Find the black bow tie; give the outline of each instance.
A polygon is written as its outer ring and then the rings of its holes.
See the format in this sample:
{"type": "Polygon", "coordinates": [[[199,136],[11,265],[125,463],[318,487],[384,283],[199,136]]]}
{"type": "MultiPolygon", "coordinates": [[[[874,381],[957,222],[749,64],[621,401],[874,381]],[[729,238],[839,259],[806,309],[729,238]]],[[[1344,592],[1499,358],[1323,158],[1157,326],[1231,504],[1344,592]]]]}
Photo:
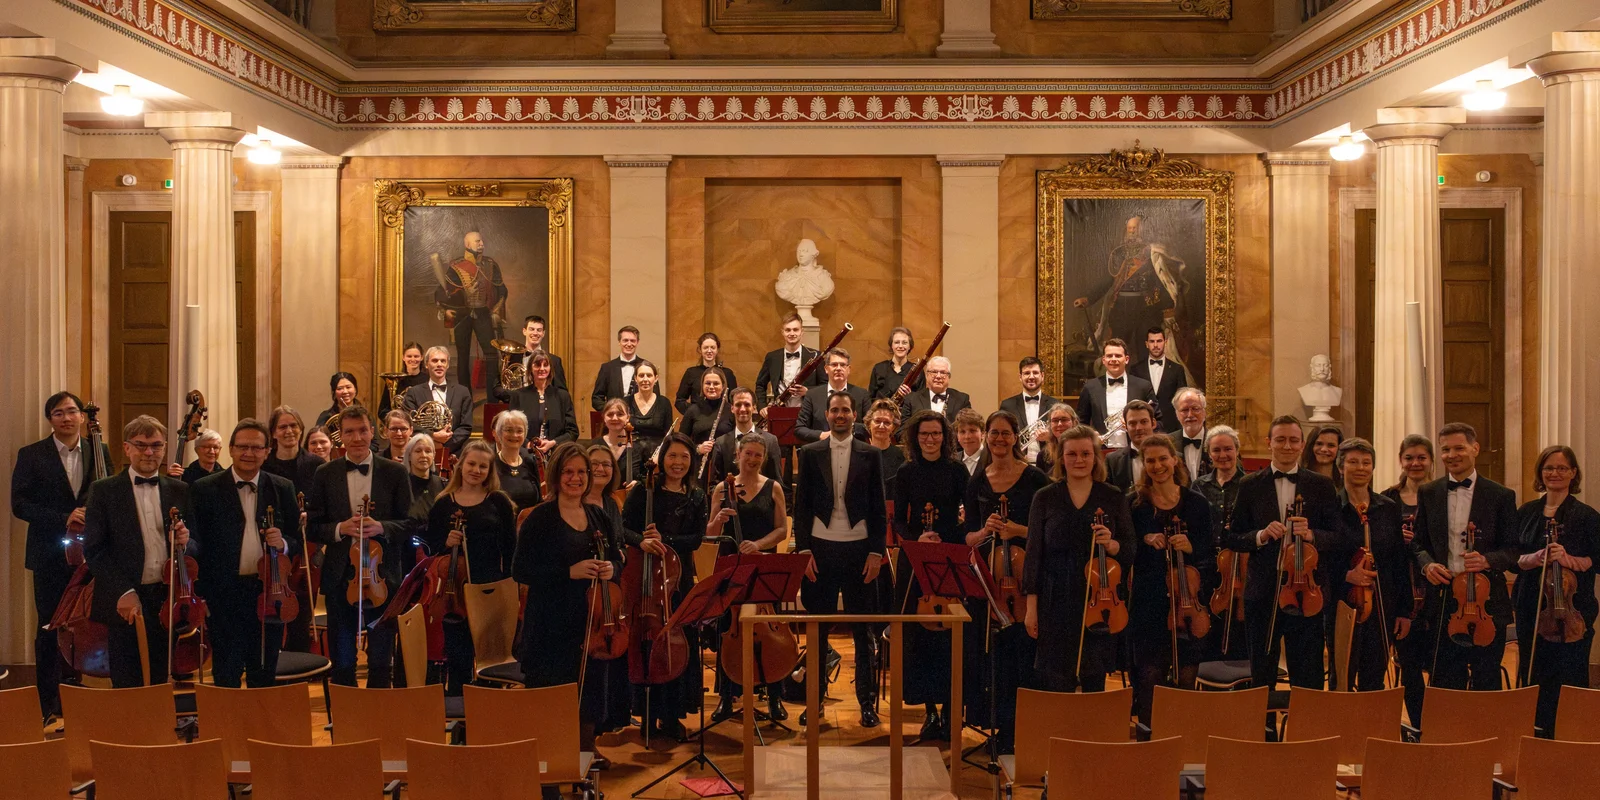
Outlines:
{"type": "Polygon", "coordinates": [[[1447,479],[1447,491],[1454,491],[1458,489],[1470,489],[1473,483],[1473,478],[1469,477],[1460,481],[1450,480],[1447,479]]]}
{"type": "Polygon", "coordinates": [[[1294,483],[1298,483],[1299,472],[1294,472],[1292,473],[1273,470],[1273,476],[1274,480],[1282,479],[1294,483]]]}
{"type": "Polygon", "coordinates": [[[1182,443],[1184,447],[1193,446],[1199,449],[1203,449],[1203,440],[1197,438],[1181,437],[1182,443]]]}
{"type": "Polygon", "coordinates": [[[1107,386],[1114,386],[1123,385],[1125,382],[1125,377],[1111,378],[1107,377],[1107,386]]]}
{"type": "Polygon", "coordinates": [[[803,354],[799,351],[793,352],[788,352],[786,351],[784,355],[786,360],[800,359],[803,354]]]}
{"type": "Polygon", "coordinates": [[[447,392],[448,383],[445,384],[430,384],[430,390],[438,392],[447,392]]]}
{"type": "Polygon", "coordinates": [[[357,463],[346,461],[346,468],[347,472],[352,471],[358,471],[363,475],[368,475],[370,470],[370,464],[364,463],[357,464],[357,463]]]}
{"type": "Polygon", "coordinates": [[[946,402],[947,398],[947,394],[943,393],[931,394],[932,402],[942,403],[946,402]]]}
{"type": "Polygon", "coordinates": [[[1149,365],[1154,366],[1164,366],[1164,359],[1149,359],[1149,365]]]}
{"type": "Polygon", "coordinates": [[[849,394],[848,390],[834,390],[830,389],[828,392],[828,396],[831,397],[839,395],[847,395],[849,394]]]}
{"type": "Polygon", "coordinates": [[[135,486],[146,485],[155,486],[159,486],[160,481],[159,476],[146,478],[147,477],[140,477],[136,475],[133,480],[135,486]]]}
{"type": "Polygon", "coordinates": [[[1039,396],[1024,396],[1023,399],[1024,403],[1035,404],[1039,403],[1041,399],[1039,396]]]}
{"type": "Polygon", "coordinates": [[[237,489],[247,489],[253,492],[257,489],[256,485],[254,481],[244,480],[237,480],[235,483],[237,489]]]}

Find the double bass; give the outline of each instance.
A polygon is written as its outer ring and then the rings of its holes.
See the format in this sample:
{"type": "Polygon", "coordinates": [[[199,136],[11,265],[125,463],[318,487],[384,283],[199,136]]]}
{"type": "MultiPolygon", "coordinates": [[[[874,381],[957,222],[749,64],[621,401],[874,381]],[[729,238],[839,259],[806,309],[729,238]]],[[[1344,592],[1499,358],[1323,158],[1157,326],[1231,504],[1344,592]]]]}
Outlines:
{"type": "Polygon", "coordinates": [[[191,389],[185,396],[186,411],[175,431],[176,441],[172,456],[176,462],[181,463],[187,442],[198,437],[208,416],[208,411],[203,394],[197,389],[191,389]]]}
{"type": "MultiPolygon", "coordinates": [[[[798,641],[787,623],[761,622],[751,626],[755,684],[762,685],[775,683],[792,673],[799,661],[798,641]]],[[[727,632],[723,634],[719,651],[721,668],[728,679],[737,682],[743,679],[743,627],[735,617],[727,632]]],[[[736,554],[744,541],[741,522],[738,513],[739,486],[736,482],[736,474],[730,473],[724,482],[726,507],[734,509],[735,513],[731,520],[736,554]]],[[[762,603],[757,606],[756,613],[766,615],[775,614],[772,604],[762,603]]]]}
{"type": "Polygon", "coordinates": [[[193,592],[193,583],[198,571],[196,560],[178,550],[173,539],[173,530],[179,521],[179,512],[176,506],[168,509],[167,535],[169,550],[169,558],[165,566],[164,575],[168,588],[168,600],[160,609],[160,622],[168,631],[169,674],[174,675],[192,675],[201,671],[209,648],[205,640],[205,624],[208,613],[206,602],[193,592]]]}
{"type": "MultiPolygon", "coordinates": [[[[103,453],[103,432],[98,417],[99,407],[91,401],[85,404],[83,410],[87,418],[87,427],[88,451],[94,465],[90,483],[108,477],[108,465],[103,453]]],[[[76,567],[85,563],[81,528],[77,533],[71,533],[65,542],[66,550],[66,559],[69,566],[76,567]]]]}
{"type": "MultiPolygon", "coordinates": [[[[288,580],[293,573],[290,557],[286,551],[274,550],[266,541],[262,534],[262,554],[257,564],[258,576],[263,584],[263,590],[257,601],[257,614],[262,623],[287,623],[298,617],[299,611],[298,599],[288,580]]],[[[273,506],[268,505],[257,531],[264,531],[275,527],[273,506]]]]}
{"type": "MultiPolygon", "coordinates": [[[[1484,573],[1464,571],[1452,577],[1450,587],[1454,609],[1447,622],[1447,633],[1453,643],[1463,646],[1487,647],[1492,644],[1496,635],[1496,626],[1484,606],[1490,591],[1489,577],[1484,573]]],[[[1465,538],[1465,553],[1475,552],[1476,524],[1469,521],[1463,534],[1465,538]]]]}
{"type": "MultiPolygon", "coordinates": [[[[1090,632],[1113,634],[1121,632],[1127,625],[1129,617],[1127,607],[1121,595],[1122,580],[1120,563],[1109,556],[1104,546],[1096,542],[1091,544],[1090,554],[1085,568],[1086,582],[1086,600],[1084,606],[1083,627],[1090,632]]],[[[1109,519],[1103,509],[1097,508],[1094,514],[1094,526],[1108,527],[1109,519]]]]}
{"type": "MultiPolygon", "coordinates": [[[[1023,573],[1026,553],[1025,548],[1017,545],[1015,538],[1000,535],[994,543],[990,553],[990,570],[996,581],[998,590],[995,598],[998,606],[991,609],[992,615],[997,622],[1001,620],[1000,611],[1004,611],[1009,620],[1022,620],[1025,615],[1025,602],[1020,590],[1019,581],[1023,573]]],[[[1009,498],[1003,493],[999,498],[996,513],[1004,522],[1009,522],[1009,498]]]]}
{"type": "MultiPolygon", "coordinates": [[[[688,645],[681,627],[666,625],[672,615],[673,597],[682,574],[682,564],[676,552],[667,546],[664,556],[655,555],[641,546],[629,548],[622,581],[625,603],[628,609],[631,638],[628,651],[630,682],[636,685],[662,685],[678,677],[688,664],[688,645]]],[[[657,474],[652,470],[647,472],[645,483],[645,529],[654,525],[654,495],[657,474]]]]}

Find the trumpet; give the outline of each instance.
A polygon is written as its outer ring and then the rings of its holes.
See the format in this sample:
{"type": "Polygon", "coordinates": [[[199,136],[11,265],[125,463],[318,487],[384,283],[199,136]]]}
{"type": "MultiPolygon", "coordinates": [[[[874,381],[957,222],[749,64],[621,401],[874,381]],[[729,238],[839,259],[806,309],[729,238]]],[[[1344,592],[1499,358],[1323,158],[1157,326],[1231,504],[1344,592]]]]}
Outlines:
{"type": "Polygon", "coordinates": [[[1100,438],[1102,447],[1108,445],[1112,438],[1124,431],[1125,426],[1122,412],[1120,411],[1115,414],[1108,416],[1106,420],[1106,431],[1100,438]]]}
{"type": "Polygon", "coordinates": [[[1034,445],[1049,426],[1049,419],[1047,415],[1041,415],[1037,421],[1023,430],[1018,438],[1018,445],[1025,450],[1034,445]]]}

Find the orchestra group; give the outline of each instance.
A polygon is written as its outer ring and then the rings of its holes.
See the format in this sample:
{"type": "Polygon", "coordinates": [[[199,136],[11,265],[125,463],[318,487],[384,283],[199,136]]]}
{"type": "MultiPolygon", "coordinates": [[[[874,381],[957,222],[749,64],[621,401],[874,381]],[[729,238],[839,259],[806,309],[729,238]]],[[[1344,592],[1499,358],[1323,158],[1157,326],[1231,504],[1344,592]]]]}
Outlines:
{"type": "MultiPolygon", "coordinates": [[[[581,442],[565,366],[544,348],[545,320],[528,317],[515,361],[525,378],[489,386],[506,405],[483,440],[472,437],[473,397],[447,347],[407,344],[398,373],[370,411],[352,374],[333,375],[330,406],[313,423],[286,405],[220,433],[136,415],[119,432],[125,471],[108,470],[111,455],[81,398],[59,391],[42,404],[53,434],[17,453],[12,513],[28,523],[27,556],[38,614],[38,690],[46,715],[60,714],[58,683],[75,678],[58,607],[92,577],[88,622],[103,624],[111,684],[136,686],[197,670],[188,640],[206,638],[218,686],[271,686],[280,653],[313,648],[312,612],[319,597],[326,609],[325,648],[336,684],[356,685],[362,650],[368,687],[404,686],[394,619],[413,603],[460,602],[436,587],[513,580],[527,591],[517,651],[524,685],[581,684],[583,750],[598,734],[641,725],[648,736],[682,738],[706,691],[700,653],[719,648],[727,626],[672,626],[667,617],[695,583],[695,552],[709,540],[730,554],[809,553],[799,603],[810,613],[911,614],[926,597],[898,544],[915,540],[966,546],[996,588],[994,599],[967,600],[965,719],[992,732],[999,753],[1011,750],[1017,688],[1100,692],[1115,673],[1135,688],[1133,714],[1148,724],[1155,685],[1194,688],[1204,662],[1245,663],[1254,686],[1274,686],[1284,665],[1290,686],[1368,690],[1403,684],[1411,723],[1420,724],[1422,687],[1501,689],[1503,656],[1513,621],[1519,660],[1512,683],[1540,686],[1538,726],[1552,731],[1560,685],[1585,685],[1597,609],[1593,572],[1600,517],[1578,498],[1582,476],[1570,447],[1548,446],[1535,461],[1528,503],[1477,470],[1480,445],[1473,427],[1455,421],[1384,454],[1362,439],[1280,415],[1268,427],[1269,466],[1246,473],[1239,432],[1207,421],[1206,396],[1152,328],[1132,365],[1123,339],[1102,342],[1103,373],[1082,383],[1075,406],[1045,394],[1040,360],[1021,360],[1018,391],[985,416],[957,389],[949,359],[918,353],[911,331],[896,327],[864,386],[846,346],[802,347],[802,320],[791,314],[752,384],[720,364],[718,335],[705,333],[671,400],[631,325],[617,332],[618,357],[601,364],[589,400],[603,427],[581,442]],[[1403,479],[1390,488],[1372,485],[1378,463],[1397,458],[1403,479]],[[792,432],[775,435],[765,423],[778,407],[794,408],[792,432]],[[196,443],[194,464],[170,464],[169,446],[196,443]],[[419,569],[446,579],[407,581],[419,569]]],[[[950,633],[906,625],[904,702],[926,706],[922,739],[950,740],[950,633]]],[[[854,622],[853,688],[863,728],[878,727],[884,626],[854,622]]],[[[444,613],[437,678],[451,695],[475,679],[472,633],[459,614],[444,613]]],[[[789,675],[762,675],[763,715],[783,721],[789,675]]],[[[742,690],[717,669],[715,719],[731,716],[742,690]]],[[[830,650],[823,679],[844,676],[830,650]]]]}

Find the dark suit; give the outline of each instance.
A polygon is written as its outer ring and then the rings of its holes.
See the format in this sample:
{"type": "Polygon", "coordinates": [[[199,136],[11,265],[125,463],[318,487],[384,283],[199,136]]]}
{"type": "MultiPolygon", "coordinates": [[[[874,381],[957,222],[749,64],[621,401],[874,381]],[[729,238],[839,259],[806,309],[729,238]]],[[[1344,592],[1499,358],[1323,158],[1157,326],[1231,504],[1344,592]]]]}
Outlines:
{"type": "MultiPolygon", "coordinates": [[[[356,607],[346,601],[346,587],[357,571],[350,559],[350,541],[339,534],[337,525],[355,516],[346,479],[348,460],[340,457],[318,468],[307,502],[307,538],[327,546],[322,567],[322,587],[328,617],[329,653],[333,666],[332,681],[346,685],[355,685],[358,614],[356,607]]],[[[384,550],[380,572],[392,595],[400,583],[400,549],[409,545],[411,493],[408,469],[393,461],[374,457],[371,464],[371,508],[368,516],[380,522],[384,532],[376,538],[384,550]]],[[[370,631],[368,687],[388,688],[393,650],[394,630],[382,628],[370,631]]],[[[362,612],[359,619],[368,624],[382,615],[382,606],[362,612]]]]}
{"type": "Polygon", "coordinates": [[[1107,482],[1117,487],[1125,494],[1131,490],[1134,480],[1133,461],[1139,456],[1132,447],[1128,446],[1113,451],[1105,456],[1105,460],[1107,471],[1107,482]]]}
{"type": "MultiPolygon", "coordinates": [[[[1499,670],[1506,640],[1506,629],[1512,620],[1512,608],[1503,573],[1517,571],[1518,539],[1515,492],[1478,473],[1474,479],[1468,519],[1476,528],[1474,549],[1486,558],[1489,594],[1484,605],[1496,627],[1495,639],[1489,647],[1462,646],[1452,641],[1447,633],[1435,632],[1438,638],[1437,655],[1430,685],[1453,689],[1494,690],[1502,689],[1499,670]]],[[[1425,578],[1428,564],[1439,563],[1449,568],[1451,530],[1448,509],[1448,478],[1440,478],[1418,487],[1418,506],[1412,550],[1425,578]]],[[[1449,587],[1437,588],[1430,583],[1429,600],[1422,613],[1437,619],[1439,604],[1448,595],[1449,587]]],[[[1446,622],[1454,608],[1445,608],[1446,622]]]]}
{"type": "MultiPolygon", "coordinates": [[[[12,477],[12,514],[28,524],[24,567],[33,572],[34,603],[39,624],[35,632],[36,680],[41,708],[46,715],[60,712],[59,690],[63,661],[57,654],[57,632],[43,627],[53,616],[74,571],[65,558],[66,523],[73,510],[84,505],[94,473],[95,462],[86,436],[79,439],[79,492],[73,492],[53,436],[20,448],[12,477]]],[[[109,449],[102,444],[99,455],[102,464],[110,464],[109,449]]]]}
{"type": "Polygon", "coordinates": [[[509,403],[509,409],[523,411],[529,417],[527,436],[530,442],[540,434],[540,425],[544,422],[544,437],[559,442],[575,441],[578,436],[578,429],[570,395],[563,389],[553,386],[547,387],[542,411],[536,388],[529,386],[512,393],[509,403]]]}
{"type": "MultiPolygon", "coordinates": [[[[943,410],[943,415],[945,419],[953,424],[957,414],[962,410],[971,407],[970,397],[965,393],[949,387],[946,392],[946,399],[943,410]]],[[[931,389],[924,389],[907,394],[903,406],[905,411],[904,416],[907,421],[915,412],[932,409],[931,389]]]]}
{"type": "MultiPolygon", "coordinates": [[[[1085,380],[1080,391],[1077,411],[1080,421],[1102,433],[1106,433],[1107,415],[1107,377],[1102,376],[1085,380]]],[[[1153,389],[1148,381],[1131,375],[1125,375],[1127,386],[1126,401],[1141,400],[1154,403],[1155,397],[1153,389]]]]}
{"type": "MultiPolygon", "coordinates": [[[[1160,412],[1158,429],[1171,434],[1181,429],[1173,403],[1174,396],[1178,390],[1189,385],[1189,377],[1184,366],[1173,361],[1170,357],[1165,360],[1160,386],[1154,386],[1156,404],[1160,412]]],[[[1152,383],[1149,360],[1147,358],[1130,363],[1128,373],[1145,381],[1152,383]]]]}
{"type": "MultiPolygon", "coordinates": [[[[611,359],[601,365],[597,373],[591,397],[591,405],[594,411],[602,411],[607,400],[631,395],[636,392],[636,385],[632,380],[624,385],[622,369],[625,363],[632,364],[635,368],[644,361],[636,355],[632,362],[623,362],[620,357],[611,359]]],[[[660,394],[659,374],[656,392],[660,394]]]]}
{"type": "MultiPolygon", "coordinates": [[[[263,624],[257,614],[257,599],[263,591],[263,582],[257,574],[239,575],[240,554],[246,529],[243,506],[233,469],[203,477],[189,487],[194,514],[190,526],[192,547],[199,569],[195,590],[207,601],[210,614],[208,628],[214,655],[214,678],[219,686],[238,688],[244,675],[250,688],[267,687],[275,684],[276,663],[283,636],[283,623],[263,624]]],[[[256,477],[256,524],[262,525],[269,507],[273,510],[273,525],[280,530],[289,554],[299,552],[301,537],[294,485],[285,478],[262,471],[256,477]]],[[[301,608],[302,615],[315,612],[301,608]]]]}
{"type": "MultiPolygon", "coordinates": [[[[1325,638],[1324,615],[1302,616],[1281,612],[1277,604],[1278,559],[1285,536],[1259,545],[1257,534],[1271,523],[1286,518],[1279,502],[1271,466],[1241,478],[1231,526],[1223,546],[1234,551],[1251,554],[1245,588],[1246,617],[1252,637],[1252,669],[1254,686],[1275,685],[1279,638],[1284,642],[1291,684],[1295,687],[1321,689],[1325,687],[1323,655],[1325,638]]],[[[1315,548],[1333,553],[1346,547],[1338,512],[1340,505],[1332,480],[1304,469],[1297,471],[1296,493],[1304,500],[1305,512],[1315,548]]],[[[1330,570],[1338,569],[1341,576],[1348,565],[1335,566],[1330,557],[1321,558],[1316,578],[1326,605],[1337,600],[1332,591],[1339,583],[1329,581],[1330,570]]]]}
{"type": "MultiPolygon", "coordinates": [[[[783,381],[785,348],[780,348],[769,352],[765,356],[755,384],[752,388],[756,393],[759,402],[771,404],[783,381]]],[[[825,371],[820,366],[800,384],[807,387],[825,385],[827,381],[825,371]]],[[[817,350],[801,345],[798,370],[821,354],[817,350]]]]}
{"type": "MultiPolygon", "coordinates": [[[[452,434],[443,446],[452,453],[458,453],[470,437],[473,426],[472,414],[474,402],[471,391],[461,384],[446,383],[445,402],[451,413],[452,434]]],[[[409,411],[414,411],[426,403],[435,399],[429,382],[424,382],[407,390],[404,394],[405,408],[409,411]]],[[[425,433],[429,431],[417,431],[425,433]]]]}
{"type": "MultiPolygon", "coordinates": [[[[708,485],[725,479],[730,472],[737,472],[736,459],[738,434],[731,431],[716,438],[711,454],[712,460],[709,470],[708,485]]],[[[766,444],[766,457],[760,473],[773,480],[781,480],[779,456],[780,456],[780,445],[774,435],[757,429],[756,432],[766,444]]]]}
{"type": "MultiPolygon", "coordinates": [[[[94,594],[90,618],[107,626],[111,679],[115,688],[143,685],[135,626],[123,621],[116,610],[119,599],[129,591],[135,591],[144,612],[152,682],[165,682],[168,677],[167,631],[160,623],[159,610],[166,600],[168,590],[163,582],[142,584],[145,546],[130,472],[126,471],[93,483],[87,499],[84,544],[86,563],[94,578],[94,594]]],[[[167,521],[166,510],[176,508],[182,518],[187,508],[187,486],[177,479],[160,474],[158,487],[163,526],[167,521]]]]}
{"type": "MultiPolygon", "coordinates": [[[[1001,401],[999,409],[1013,414],[1019,422],[1019,434],[1029,426],[1023,394],[1019,393],[1001,401]]],[[[1051,408],[1061,401],[1040,391],[1037,415],[1039,420],[1045,420],[1051,408]]]]}
{"type": "MultiPolygon", "coordinates": [[[[820,440],[822,432],[829,430],[826,413],[830,390],[828,384],[824,383],[808,390],[802,401],[795,428],[795,437],[805,442],[815,442],[820,440]]],[[[855,436],[865,437],[864,418],[868,405],[867,393],[864,388],[848,383],[844,390],[852,399],[857,420],[855,427],[855,436]]]]}

